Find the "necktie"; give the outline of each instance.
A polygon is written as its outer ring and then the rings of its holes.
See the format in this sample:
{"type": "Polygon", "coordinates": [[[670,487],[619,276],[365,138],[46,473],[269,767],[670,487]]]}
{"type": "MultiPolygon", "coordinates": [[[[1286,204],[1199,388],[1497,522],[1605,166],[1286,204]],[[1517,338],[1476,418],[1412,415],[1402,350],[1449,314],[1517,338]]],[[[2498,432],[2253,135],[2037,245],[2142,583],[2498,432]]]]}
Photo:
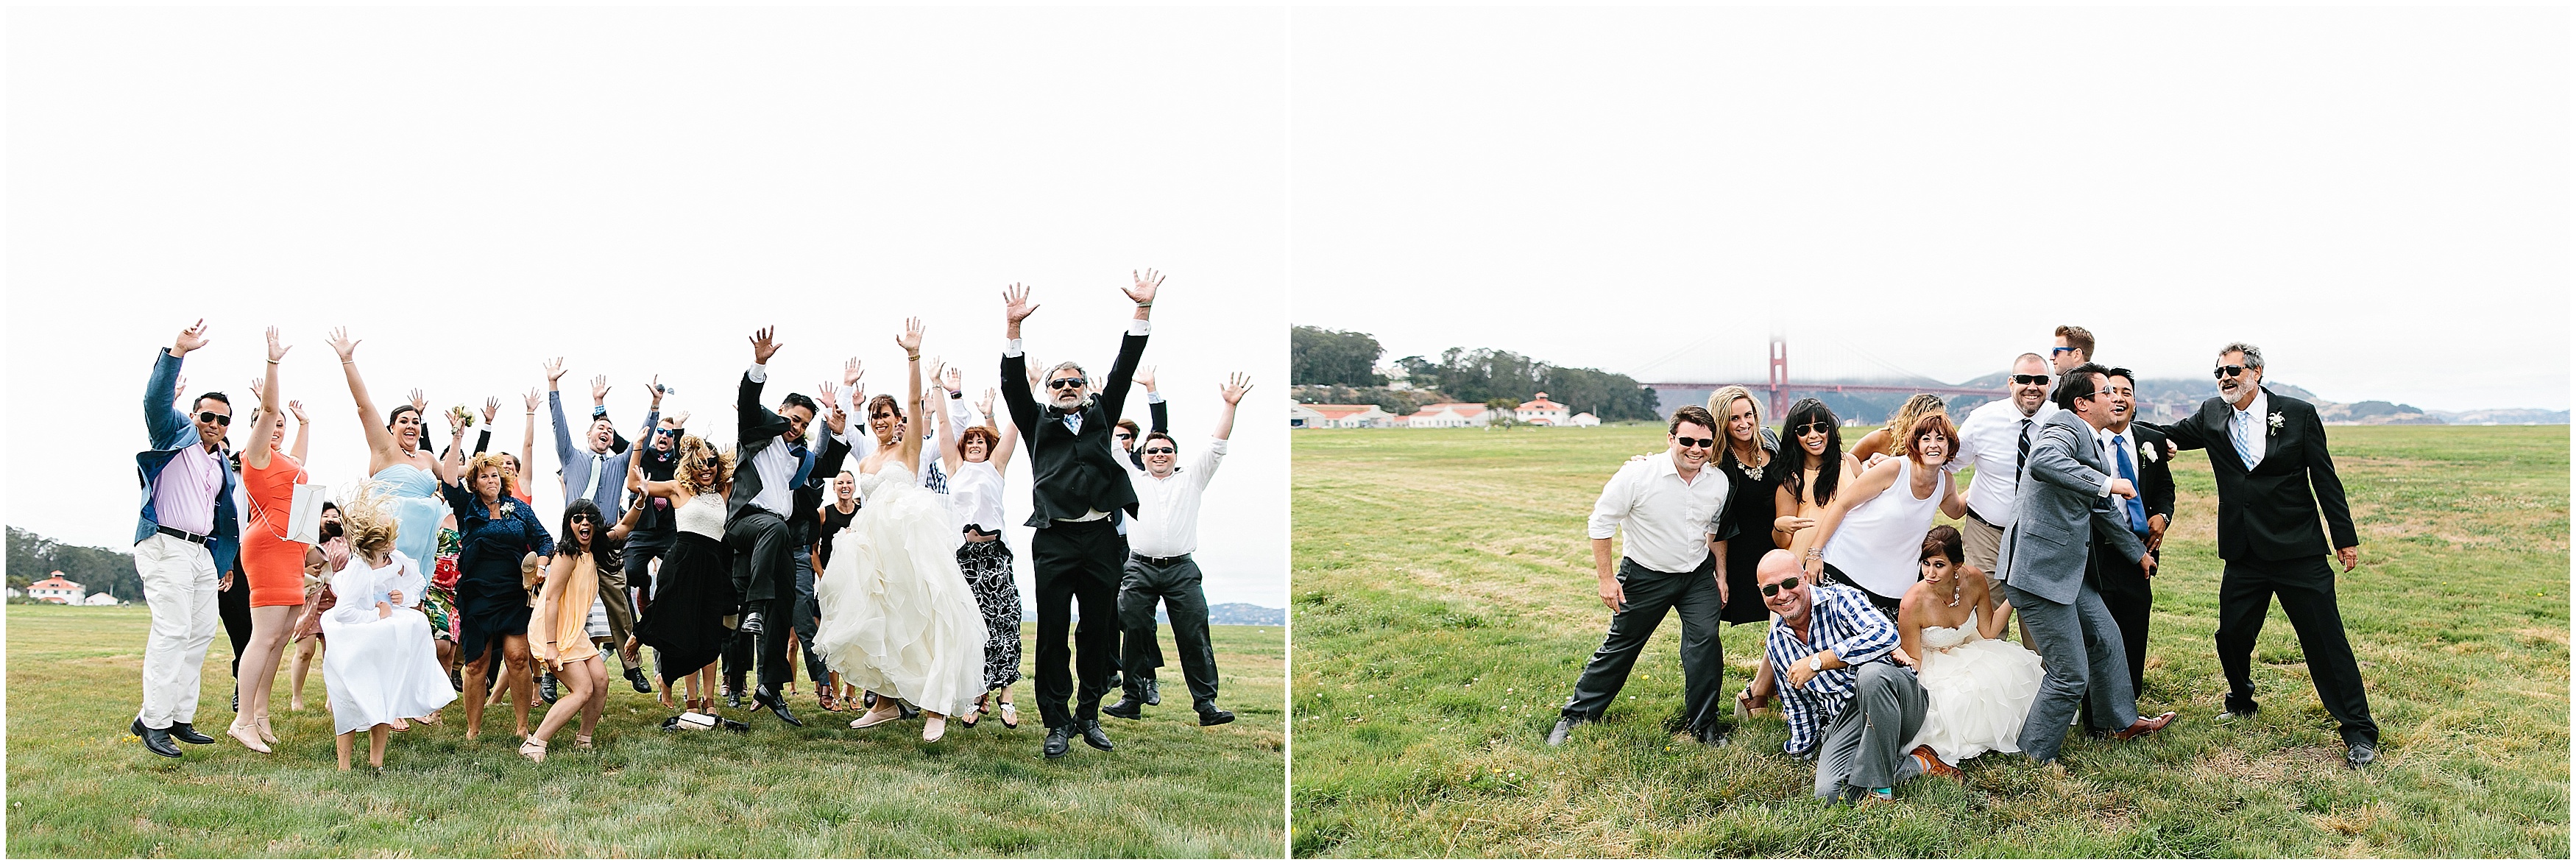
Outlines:
{"type": "Polygon", "coordinates": [[[2252,425],[2251,413],[2243,410],[2235,411],[2232,427],[2232,439],[2238,453],[2249,473],[2255,465],[2255,459],[2252,452],[2249,436],[2252,425]]]}
{"type": "MultiPolygon", "coordinates": [[[[2116,454],[2121,477],[2130,481],[2133,488],[2139,487],[2140,482],[2124,435],[2114,435],[2113,447],[2116,454]]],[[[2127,499],[2126,508],[2130,525],[2134,531],[2144,535],[2149,531],[2141,490],[2141,495],[2127,499]]]]}
{"type": "Polygon", "coordinates": [[[2020,420],[2020,434],[2017,448],[2016,469],[2016,481],[2022,476],[2024,467],[2030,447],[2030,434],[2033,421],[2028,418],[2020,420]]]}

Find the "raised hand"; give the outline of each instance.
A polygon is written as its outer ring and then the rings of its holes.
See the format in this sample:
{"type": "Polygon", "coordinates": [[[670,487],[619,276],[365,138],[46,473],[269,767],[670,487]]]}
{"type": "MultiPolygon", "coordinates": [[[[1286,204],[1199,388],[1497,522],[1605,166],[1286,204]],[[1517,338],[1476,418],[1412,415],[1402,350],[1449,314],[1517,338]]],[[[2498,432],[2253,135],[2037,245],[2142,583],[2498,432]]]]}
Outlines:
{"type": "Polygon", "coordinates": [[[769,360],[784,345],[774,341],[774,326],[759,328],[750,338],[756,364],[766,365],[769,360]]]}
{"type": "Polygon", "coordinates": [[[943,381],[947,389],[953,392],[962,392],[962,376],[960,370],[954,367],[947,367],[945,371],[943,381]]]}
{"type": "Polygon", "coordinates": [[[934,356],[928,366],[929,373],[928,377],[935,383],[941,382],[944,374],[953,373],[953,370],[948,369],[940,357],[934,356]]]}
{"type": "Polygon", "coordinates": [[[1039,306],[1028,302],[1030,291],[1026,286],[1015,283],[1005,289],[1003,296],[1006,306],[1006,322],[1012,325],[1017,325],[1034,312],[1039,306]]]}
{"type": "Polygon", "coordinates": [[[196,323],[180,332],[174,339],[169,353],[175,357],[182,357],[189,352],[207,345],[210,341],[206,335],[208,328],[203,319],[199,319],[196,323]]]}
{"type": "Polygon", "coordinates": [[[1140,385],[1149,393],[1157,392],[1155,375],[1156,367],[1144,367],[1134,374],[1132,379],[1135,384],[1140,385]]]}
{"type": "Polygon", "coordinates": [[[591,383],[591,393],[595,405],[604,405],[605,397],[611,387],[606,376],[604,374],[595,376],[591,383]]]}
{"type": "Polygon", "coordinates": [[[264,403],[264,377],[255,377],[249,381],[249,387],[254,403],[264,403]]]}
{"type": "Polygon", "coordinates": [[[499,407],[498,397],[487,397],[482,410],[483,419],[487,427],[495,421],[499,407]]]}
{"type": "Polygon", "coordinates": [[[425,419],[427,402],[424,392],[420,389],[416,388],[410,391],[409,402],[425,419]]]}
{"type": "Polygon", "coordinates": [[[998,391],[994,388],[987,388],[982,398],[977,404],[977,408],[981,415],[988,418],[992,417],[992,412],[998,391]]]}
{"type": "Polygon", "coordinates": [[[549,386],[549,390],[559,389],[556,385],[565,372],[564,358],[560,356],[544,363],[544,369],[549,386]]]}
{"type": "Polygon", "coordinates": [[[1221,393],[1223,400],[1230,406],[1237,405],[1243,397],[1253,386],[1247,374],[1237,372],[1231,374],[1226,384],[1222,386],[1221,393]]]}
{"type": "Polygon", "coordinates": [[[1042,363],[1033,354],[1026,358],[1026,371],[1032,391],[1041,394],[1045,393],[1044,382],[1047,375],[1052,371],[1050,367],[1042,363]]]}
{"type": "Polygon", "coordinates": [[[353,353],[360,340],[348,339],[346,327],[334,328],[328,338],[328,343],[344,364],[353,360],[353,353]]]}
{"type": "Polygon", "coordinates": [[[680,428],[685,428],[687,419],[691,416],[689,411],[683,411],[674,416],[673,421],[675,425],[680,428]]]}
{"type": "Polygon", "coordinates": [[[289,400],[287,406],[288,410],[292,415],[300,426],[307,423],[306,416],[299,400],[289,400]]]}
{"type": "Polygon", "coordinates": [[[924,328],[919,318],[906,318],[904,332],[896,338],[897,344],[906,351],[910,360],[918,361],[920,348],[924,334],[924,328]]]}
{"type": "Polygon", "coordinates": [[[539,409],[542,403],[542,391],[532,388],[525,396],[525,406],[528,413],[533,414],[539,409]]]}
{"type": "Polygon", "coordinates": [[[845,387],[856,389],[857,385],[863,380],[863,365],[857,357],[853,356],[845,361],[841,383],[845,387]]]}
{"type": "Polygon", "coordinates": [[[1136,272],[1131,272],[1134,278],[1134,287],[1121,289],[1138,305],[1151,305],[1165,276],[1151,269],[1136,272]]]}
{"type": "Polygon", "coordinates": [[[824,408],[825,418],[828,429],[835,435],[842,434],[845,424],[845,415],[841,408],[838,396],[838,390],[832,382],[826,380],[818,385],[819,402],[824,408]]]}
{"type": "Polygon", "coordinates": [[[280,362],[292,346],[284,346],[280,344],[277,327],[271,326],[266,330],[267,354],[267,360],[272,363],[280,362]]]}
{"type": "Polygon", "coordinates": [[[648,391],[652,408],[658,410],[664,394],[663,389],[658,380],[658,374],[654,374],[648,381],[648,391]]]}

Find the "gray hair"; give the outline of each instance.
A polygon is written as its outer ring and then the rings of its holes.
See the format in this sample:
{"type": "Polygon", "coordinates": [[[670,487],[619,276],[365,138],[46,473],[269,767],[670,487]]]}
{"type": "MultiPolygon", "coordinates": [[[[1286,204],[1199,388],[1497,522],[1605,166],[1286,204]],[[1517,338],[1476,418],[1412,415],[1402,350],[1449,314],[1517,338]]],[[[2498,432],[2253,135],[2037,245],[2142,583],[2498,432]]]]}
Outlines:
{"type": "Polygon", "coordinates": [[[2244,361],[2244,366],[2255,369],[2264,369],[2264,362],[2260,349],[2252,344],[2240,341],[2229,343],[2219,351],[2221,357],[2228,353],[2242,353],[2244,361]]]}
{"type": "Polygon", "coordinates": [[[1078,363],[1071,361],[1062,361],[1048,368],[1049,374],[1065,369],[1070,369],[1087,379],[1088,375],[1086,370],[1078,363]]]}

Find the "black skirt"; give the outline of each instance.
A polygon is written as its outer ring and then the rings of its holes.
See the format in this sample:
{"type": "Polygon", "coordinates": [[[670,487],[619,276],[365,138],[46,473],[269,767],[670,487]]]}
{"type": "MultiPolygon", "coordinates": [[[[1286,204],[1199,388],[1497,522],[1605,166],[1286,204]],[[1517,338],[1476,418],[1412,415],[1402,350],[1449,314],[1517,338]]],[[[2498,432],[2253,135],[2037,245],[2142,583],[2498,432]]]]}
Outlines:
{"type": "Polygon", "coordinates": [[[518,557],[483,556],[477,558],[470,569],[460,573],[456,594],[462,641],[459,647],[460,663],[474,663],[504,637],[525,634],[533,610],[528,604],[529,595],[522,584],[518,557]]]}
{"type": "Polygon", "coordinates": [[[690,532],[680,532],[670,552],[663,558],[657,590],[648,607],[641,611],[633,630],[640,642],[660,652],[662,680],[667,684],[716,662],[735,631],[723,622],[741,603],[731,577],[730,555],[723,541],[690,532]]]}

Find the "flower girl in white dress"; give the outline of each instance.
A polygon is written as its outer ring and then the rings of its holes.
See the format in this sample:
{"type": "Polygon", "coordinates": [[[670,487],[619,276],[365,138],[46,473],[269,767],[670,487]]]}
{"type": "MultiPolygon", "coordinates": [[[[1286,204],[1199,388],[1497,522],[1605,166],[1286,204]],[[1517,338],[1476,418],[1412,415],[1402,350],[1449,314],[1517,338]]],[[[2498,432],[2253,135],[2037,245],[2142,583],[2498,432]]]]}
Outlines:
{"type": "Polygon", "coordinates": [[[1983,571],[1962,562],[1962,538],[1953,526],[1936,526],[1925,535],[1919,560],[1921,579],[1902,597],[1898,626],[1904,652],[1913,659],[1919,682],[1928,696],[1925,722],[1907,750],[1928,746],[1942,762],[1954,765],[1989,751],[2018,752],[2017,739],[2043,677],[2040,657],[2016,643],[1998,638],[2010,616],[2009,602],[2000,602],[1983,571]]]}
{"type": "Polygon", "coordinates": [[[391,728],[403,718],[430,716],[455,698],[455,693],[438,661],[427,618],[418,610],[429,582],[427,572],[411,557],[394,549],[398,523],[384,508],[390,498],[372,484],[343,509],[352,554],[346,566],[331,577],[331,590],[340,600],[319,622],[331,648],[324,656],[324,669],[333,715],[340,769],[349,770],[356,731],[369,730],[369,765],[381,769],[391,728]]]}

